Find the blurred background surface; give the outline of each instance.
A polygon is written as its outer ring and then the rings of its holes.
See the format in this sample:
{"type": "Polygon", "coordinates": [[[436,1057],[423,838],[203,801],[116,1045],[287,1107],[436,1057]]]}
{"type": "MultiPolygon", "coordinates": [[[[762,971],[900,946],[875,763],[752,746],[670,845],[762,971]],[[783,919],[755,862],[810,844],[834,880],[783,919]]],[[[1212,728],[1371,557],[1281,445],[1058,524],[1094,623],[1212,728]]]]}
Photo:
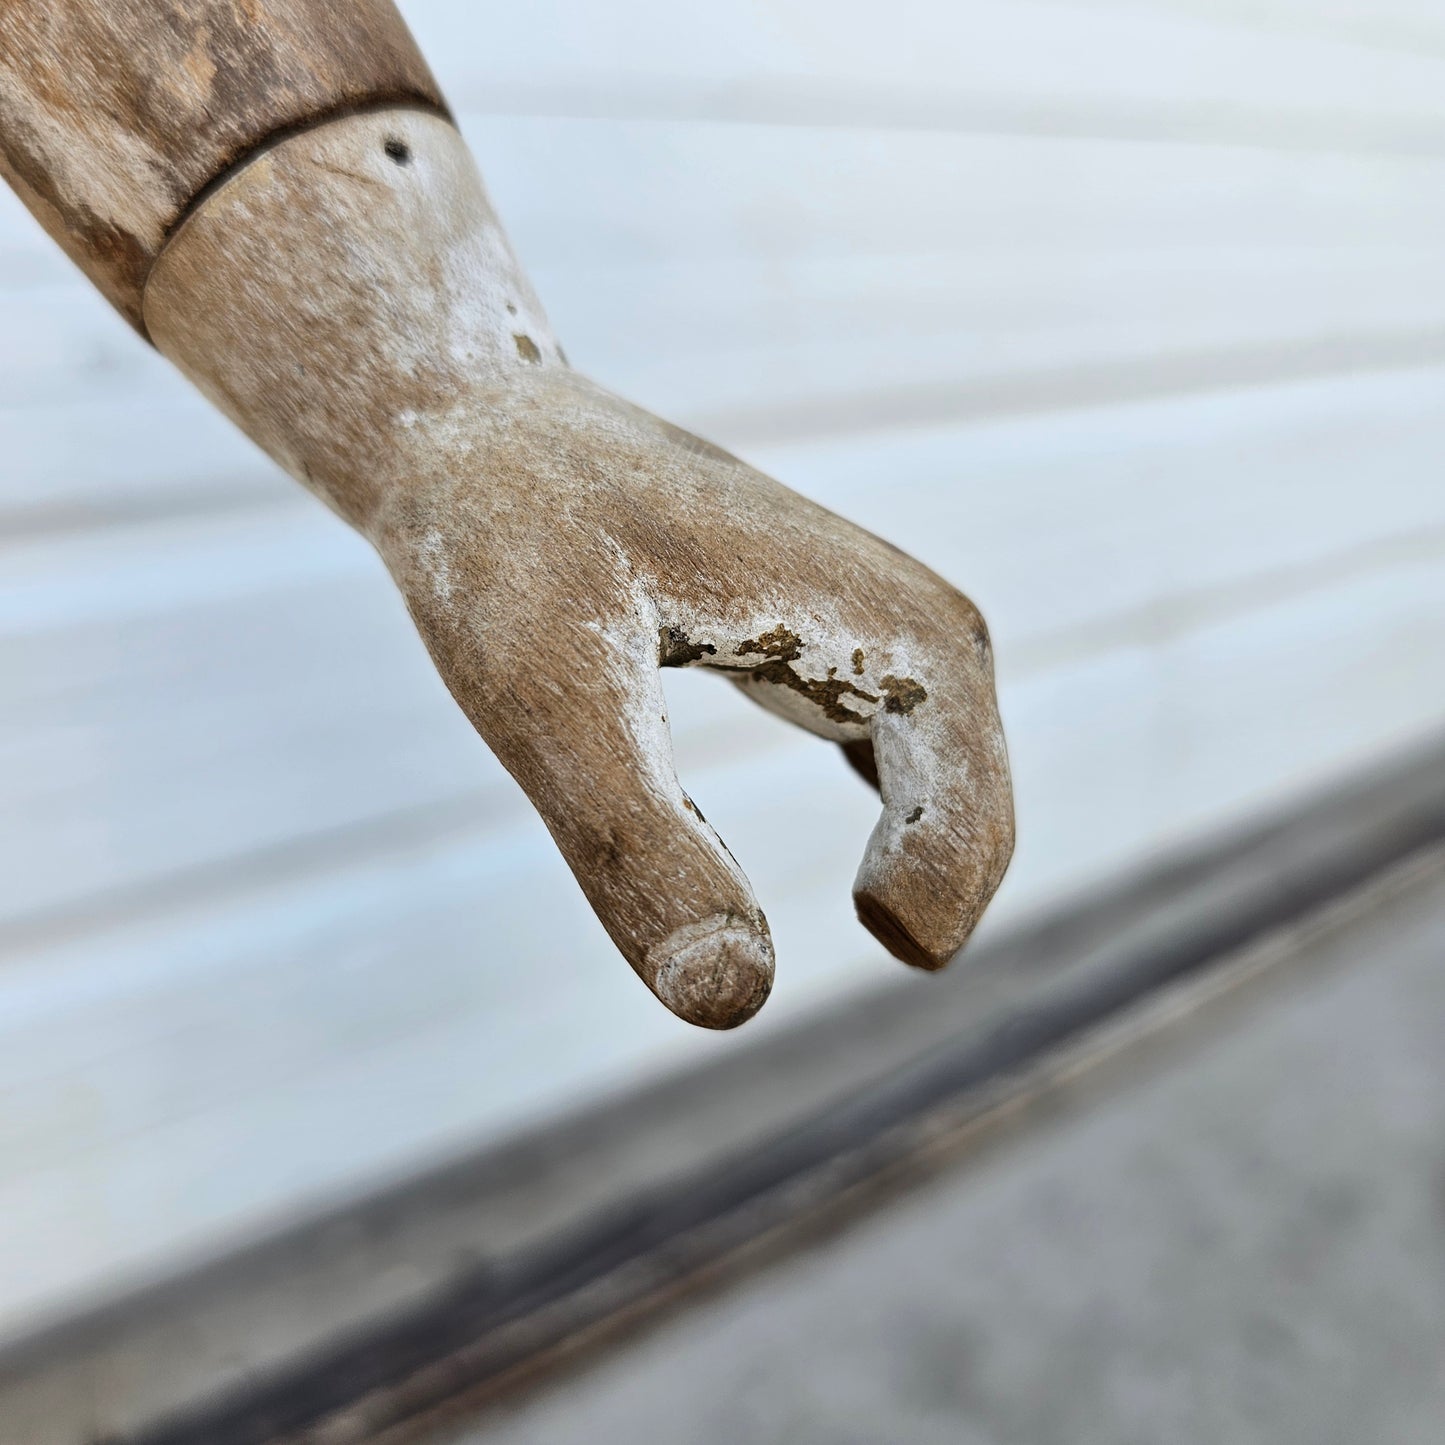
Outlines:
{"type": "Polygon", "coordinates": [[[539,1391],[420,1430],[407,1445],[628,1445],[643,1433],[688,1445],[1351,1445],[1438,1445],[1445,1416],[1445,1271],[1442,1264],[1441,1139],[1445,1131],[1445,853],[1396,877],[1349,917],[1280,951],[1255,980],[1195,995],[1152,1045],[1080,1072],[1023,1129],[839,1235],[823,1234],[761,1274],[628,1336],[625,1347],[547,1379],[539,1391]]]}
{"type": "MultiPolygon", "coordinates": [[[[998,929],[1395,752],[1445,724],[1445,20],[1430,0],[840,0],[479,4],[471,0],[402,3],[477,153],[494,198],[575,365],[911,550],[973,595],[992,625],[1018,790],[1020,852],[986,927],[998,929]]],[[[6,193],[0,196],[0,1259],[0,1337],[5,1339],[621,1087],[730,1050],[894,969],[854,922],[848,890],[874,806],[834,751],[754,710],[714,678],[668,676],[682,776],[752,876],[779,943],[778,987],[765,1013],[738,1038],[705,1037],[665,1015],[615,954],[528,806],[452,705],[368,547],[277,471],[127,330],[6,193]]]]}

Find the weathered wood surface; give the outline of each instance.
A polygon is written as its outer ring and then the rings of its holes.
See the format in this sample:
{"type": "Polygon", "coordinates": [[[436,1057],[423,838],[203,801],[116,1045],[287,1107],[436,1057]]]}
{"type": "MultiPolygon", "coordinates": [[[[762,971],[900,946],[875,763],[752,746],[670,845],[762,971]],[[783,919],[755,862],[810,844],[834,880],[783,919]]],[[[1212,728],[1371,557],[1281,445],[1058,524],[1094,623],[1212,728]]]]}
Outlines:
{"type": "Polygon", "coordinates": [[[443,108],[441,93],[391,0],[8,0],[0,8],[0,171],[50,233],[132,323],[139,325],[144,281],[168,234],[200,191],[270,136],[348,107],[401,102],[443,108]]]}
{"type": "Polygon", "coordinates": [[[940,968],[960,950],[996,889],[1013,850],[1012,802],[986,630],[973,604],[923,565],[706,443],[619,400],[571,371],[508,248],[460,134],[446,121],[415,112],[383,111],[344,118],[283,141],[243,167],[193,213],[165,251],[146,290],[145,321],[159,348],[268,451],[378,545],[453,696],[538,808],[609,934],[650,988],[680,1017],[714,1028],[751,1018],[772,987],[772,938],[746,877],[676,779],[659,666],[706,666],[733,678],[759,703],[845,748],[881,786],[884,807],[854,885],[860,920],[900,959],[940,968]]]}

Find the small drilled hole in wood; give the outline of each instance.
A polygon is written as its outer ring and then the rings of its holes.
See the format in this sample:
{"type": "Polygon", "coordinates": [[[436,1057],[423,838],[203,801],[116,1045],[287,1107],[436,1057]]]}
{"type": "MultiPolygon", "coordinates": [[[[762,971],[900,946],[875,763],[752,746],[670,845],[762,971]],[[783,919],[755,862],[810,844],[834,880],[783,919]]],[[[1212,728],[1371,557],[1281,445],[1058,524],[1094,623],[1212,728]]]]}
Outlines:
{"type": "Polygon", "coordinates": [[[384,143],[385,154],[397,164],[403,166],[409,164],[412,154],[408,145],[399,138],[392,137],[386,139],[384,143]]]}

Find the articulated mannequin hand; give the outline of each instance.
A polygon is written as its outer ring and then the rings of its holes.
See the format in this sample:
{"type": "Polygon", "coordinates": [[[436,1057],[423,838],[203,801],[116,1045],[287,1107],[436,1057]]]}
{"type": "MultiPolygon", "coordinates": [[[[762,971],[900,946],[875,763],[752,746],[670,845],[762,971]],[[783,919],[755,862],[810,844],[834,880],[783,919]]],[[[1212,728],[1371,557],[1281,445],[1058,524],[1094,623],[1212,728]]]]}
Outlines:
{"type": "Polygon", "coordinates": [[[616,944],[661,1000],[687,1020],[719,1027],[743,1021],[764,1001],[773,973],[768,931],[744,875],[681,789],[674,771],[658,665],[705,666],[726,673],[763,705],[875,762],[885,804],[854,890],[862,920],[897,955],[927,968],[942,966],[963,943],[1001,877],[1011,846],[1010,792],[985,629],[968,601],[917,562],[700,441],[620,401],[568,369],[490,211],[463,141],[445,120],[396,109],[336,121],[285,141],[236,174],[202,205],[161,256],[146,293],[145,318],[155,342],[284,463],[373,539],[390,567],[449,687],[485,739],[531,796],[616,944]]]}
{"type": "Polygon", "coordinates": [[[446,118],[423,108],[397,105],[340,115],[262,147],[205,193],[147,271],[141,315],[152,341],[273,456],[371,539],[384,557],[451,692],[538,808],[610,936],[649,987],[680,1017],[713,1028],[742,1023],[764,1002],[774,967],[767,927],[743,872],[677,783],[658,667],[703,666],[722,672],[761,704],[837,744],[881,786],[883,808],[854,887],[860,919],[899,958],[939,968],[962,946],[999,882],[1012,850],[1011,798],[986,630],[971,603],[921,564],[706,444],[616,398],[569,370],[491,212],[465,144],[446,118]]]}

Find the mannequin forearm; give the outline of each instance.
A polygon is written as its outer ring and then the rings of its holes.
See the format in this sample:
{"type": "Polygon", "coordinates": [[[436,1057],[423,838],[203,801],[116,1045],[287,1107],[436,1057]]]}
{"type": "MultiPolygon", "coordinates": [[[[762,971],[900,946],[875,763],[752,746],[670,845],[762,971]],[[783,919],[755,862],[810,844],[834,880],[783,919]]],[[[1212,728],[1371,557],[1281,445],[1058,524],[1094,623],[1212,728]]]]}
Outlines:
{"type": "Polygon", "coordinates": [[[265,144],[287,132],[357,108],[402,103],[447,113],[440,91],[391,0],[108,0],[7,0],[0,8],[0,169],[41,223],[134,326],[142,327],[142,296],[151,269],[170,235],[205,189],[265,144]]]}
{"type": "Polygon", "coordinates": [[[389,480],[441,459],[433,434],[482,391],[501,389],[518,366],[555,363],[559,356],[539,306],[507,246],[460,135],[446,118],[441,95],[390,0],[272,0],[260,7],[215,0],[26,0],[0,9],[0,131],[6,173],[34,212],[120,310],[282,465],[363,530],[389,480]]]}
{"type": "Polygon", "coordinates": [[[383,109],[331,120],[265,149],[206,197],[166,247],[146,289],[144,319],[153,340],[205,393],[295,476],[366,533],[389,496],[417,491],[479,463],[487,423],[544,371],[564,364],[539,303],[511,253],[462,138],[448,121],[414,109],[383,109]]]}

